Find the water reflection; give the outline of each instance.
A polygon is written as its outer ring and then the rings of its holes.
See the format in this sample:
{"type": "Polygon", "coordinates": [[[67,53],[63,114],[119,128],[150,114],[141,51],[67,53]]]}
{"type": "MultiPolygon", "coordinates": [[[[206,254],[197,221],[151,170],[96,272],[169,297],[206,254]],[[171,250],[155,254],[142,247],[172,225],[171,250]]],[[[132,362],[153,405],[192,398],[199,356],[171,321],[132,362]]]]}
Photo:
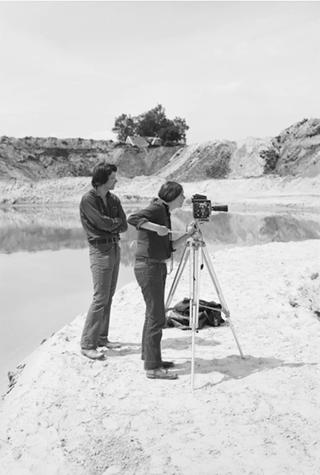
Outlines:
{"type": "MultiPolygon", "coordinates": [[[[6,210],[0,210],[0,252],[6,254],[21,251],[33,252],[43,250],[75,249],[87,247],[86,238],[81,226],[77,207],[59,208],[29,207],[6,210]]],[[[220,247],[227,245],[251,245],[277,241],[278,242],[296,241],[310,239],[316,239],[320,237],[320,217],[314,214],[275,214],[271,215],[261,214],[218,213],[211,216],[210,221],[200,225],[207,244],[213,244],[220,247]]],[[[134,248],[132,244],[136,238],[136,231],[130,225],[128,231],[121,236],[122,260],[125,265],[133,263],[134,248]]],[[[192,214],[190,209],[180,209],[173,213],[173,227],[183,232],[187,223],[192,221],[192,214]]],[[[139,205],[132,206],[124,208],[127,214],[139,209],[139,205]]]]}
{"type": "MultiPolygon", "coordinates": [[[[210,221],[201,224],[201,227],[205,241],[209,244],[220,245],[251,245],[262,244],[270,242],[282,242],[297,241],[311,239],[318,239],[320,236],[320,217],[315,214],[275,214],[271,215],[261,214],[227,213],[216,213],[211,216],[210,221]]],[[[189,223],[192,219],[191,211],[180,210],[177,213],[181,220],[189,223]]]]}

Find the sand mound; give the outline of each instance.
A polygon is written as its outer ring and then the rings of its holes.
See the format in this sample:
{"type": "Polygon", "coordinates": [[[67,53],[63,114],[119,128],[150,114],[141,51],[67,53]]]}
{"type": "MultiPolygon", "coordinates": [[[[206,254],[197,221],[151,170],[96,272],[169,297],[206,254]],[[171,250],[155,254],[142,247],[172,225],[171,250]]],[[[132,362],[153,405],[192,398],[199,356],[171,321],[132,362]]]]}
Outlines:
{"type": "MultiPolygon", "coordinates": [[[[124,346],[119,350],[109,351],[106,362],[92,362],[79,355],[79,337],[83,323],[82,315],[49,340],[27,359],[14,387],[2,403],[0,437],[0,472],[7,475],[28,474],[65,474],[72,475],[121,474],[212,475],[264,474],[317,475],[320,463],[319,438],[319,392],[320,388],[319,355],[320,324],[319,319],[319,240],[298,243],[270,244],[217,252],[213,262],[230,309],[238,337],[246,358],[241,360],[229,327],[207,328],[197,333],[195,392],[190,391],[191,333],[175,329],[164,330],[163,358],[175,360],[179,379],[175,381],[151,381],[144,376],[139,354],[144,308],[137,284],[130,284],[116,294],[111,329],[112,338],[121,340],[124,346]]],[[[208,275],[202,274],[201,296],[206,299],[212,297],[212,289],[208,275]]],[[[188,278],[185,274],[176,294],[177,300],[188,294],[188,278]]]]}

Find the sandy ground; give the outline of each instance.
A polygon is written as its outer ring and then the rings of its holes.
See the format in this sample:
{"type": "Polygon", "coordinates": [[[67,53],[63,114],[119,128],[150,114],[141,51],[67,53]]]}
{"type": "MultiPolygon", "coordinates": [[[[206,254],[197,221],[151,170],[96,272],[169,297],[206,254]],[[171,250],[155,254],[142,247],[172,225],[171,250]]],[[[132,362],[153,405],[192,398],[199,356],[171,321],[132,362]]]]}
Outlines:
{"type": "MultiPolygon", "coordinates": [[[[122,342],[122,349],[108,351],[106,361],[92,362],[79,354],[79,339],[84,316],[80,316],[42,345],[26,360],[16,383],[2,403],[0,411],[0,475],[98,475],[102,474],[185,475],[318,475],[320,471],[320,320],[320,271],[319,266],[320,240],[311,240],[297,243],[277,243],[218,251],[208,249],[226,299],[245,359],[241,359],[229,327],[205,328],[196,335],[196,372],[193,392],[190,385],[191,332],[174,329],[164,329],[163,358],[175,360],[179,379],[175,381],[147,380],[140,359],[140,337],[145,306],[136,283],[129,284],[116,294],[112,312],[111,338],[122,342]]],[[[211,299],[216,297],[205,269],[201,276],[201,298],[211,299]]],[[[185,272],[175,295],[176,302],[188,294],[188,273],[185,272]]],[[[168,278],[168,288],[173,277],[173,272],[168,278]]]]}

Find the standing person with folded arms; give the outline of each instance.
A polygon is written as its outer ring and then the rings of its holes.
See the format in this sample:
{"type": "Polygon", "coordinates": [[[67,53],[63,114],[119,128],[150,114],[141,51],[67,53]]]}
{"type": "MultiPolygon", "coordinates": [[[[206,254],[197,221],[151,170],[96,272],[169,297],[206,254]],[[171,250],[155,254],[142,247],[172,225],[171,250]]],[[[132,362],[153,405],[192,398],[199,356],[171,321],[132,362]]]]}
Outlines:
{"type": "Polygon", "coordinates": [[[190,226],[187,232],[174,241],[171,240],[171,223],[170,214],[173,209],[182,207],[185,198],[182,186],[178,183],[170,181],[162,185],[158,193],[158,197],[153,200],[148,207],[128,216],[128,223],[134,226],[138,230],[137,245],[134,273],[143,295],[146,306],[145,319],[143,328],[141,357],[144,362],[147,377],[151,379],[176,379],[178,374],[166,370],[175,366],[172,361],[163,361],[161,355],[161,346],[162,330],[165,325],[165,314],[164,295],[167,272],[166,260],[170,258],[176,247],[186,241],[195,231],[194,227],[190,226]]]}
{"type": "Polygon", "coordinates": [[[117,283],[120,260],[119,234],[127,230],[127,224],[126,217],[118,197],[111,192],[117,181],[116,173],[118,168],[113,164],[102,162],[95,166],[92,177],[92,189],[83,195],[80,205],[80,216],[82,225],[86,233],[89,245],[90,266],[92,274],[94,293],[92,302],[87,315],[81,338],[81,353],[91,359],[101,359],[105,357],[104,353],[97,351],[97,347],[117,348],[122,346],[118,343],[109,341],[110,310],[117,283]]]}

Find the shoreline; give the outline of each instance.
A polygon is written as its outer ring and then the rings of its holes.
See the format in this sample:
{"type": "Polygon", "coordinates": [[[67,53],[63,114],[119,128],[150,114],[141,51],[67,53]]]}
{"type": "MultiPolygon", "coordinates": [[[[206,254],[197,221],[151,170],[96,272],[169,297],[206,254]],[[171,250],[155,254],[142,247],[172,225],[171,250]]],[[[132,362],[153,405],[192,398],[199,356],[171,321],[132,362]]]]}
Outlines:
{"type": "MultiPolygon", "coordinates": [[[[289,205],[295,203],[303,206],[304,200],[310,205],[311,201],[320,201],[320,175],[313,177],[302,178],[294,177],[282,177],[266,175],[262,177],[207,180],[196,182],[181,182],[184,188],[187,200],[195,193],[205,194],[214,202],[246,203],[251,204],[252,200],[260,202],[264,201],[269,203],[280,202],[289,205]]],[[[83,194],[91,188],[91,177],[65,177],[58,179],[44,179],[37,182],[27,182],[19,180],[11,181],[0,181],[1,206],[11,206],[47,204],[60,204],[64,206],[79,202],[83,194]]],[[[156,175],[149,176],[138,176],[131,179],[119,176],[119,180],[114,191],[122,200],[130,202],[148,200],[154,196],[165,179],[156,175]]]]}
{"type": "MultiPolygon", "coordinates": [[[[243,179],[207,180],[199,182],[189,182],[183,183],[186,199],[184,207],[192,207],[191,198],[194,193],[203,194],[215,204],[228,204],[230,213],[254,213],[265,212],[286,213],[295,212],[316,213],[320,207],[320,175],[312,178],[294,178],[270,176],[243,179]]],[[[65,177],[60,179],[49,179],[26,183],[19,181],[13,183],[0,181],[0,194],[2,198],[0,204],[0,210],[4,211],[15,209],[19,210],[42,207],[67,209],[79,205],[82,195],[91,188],[90,177],[65,177]]],[[[124,206],[145,206],[156,194],[158,189],[165,180],[157,176],[139,176],[132,179],[120,177],[114,192],[121,200],[124,206]]]]}

